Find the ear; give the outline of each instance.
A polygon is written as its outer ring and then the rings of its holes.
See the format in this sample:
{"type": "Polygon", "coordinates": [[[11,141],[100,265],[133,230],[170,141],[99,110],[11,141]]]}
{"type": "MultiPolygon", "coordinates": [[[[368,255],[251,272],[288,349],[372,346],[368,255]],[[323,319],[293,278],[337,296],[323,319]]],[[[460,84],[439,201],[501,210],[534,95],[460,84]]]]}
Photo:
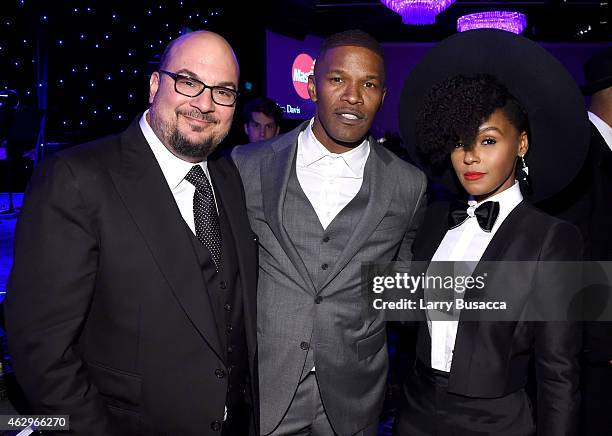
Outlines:
{"type": "Polygon", "coordinates": [[[307,86],[309,96],[311,100],[311,101],[316,102],[317,100],[317,95],[316,91],[315,78],[314,74],[310,74],[308,78],[308,88],[307,86]]]}
{"type": "Polygon", "coordinates": [[[387,90],[387,88],[383,88],[382,97],[381,102],[379,108],[383,105],[387,90]]]}
{"type": "Polygon", "coordinates": [[[152,103],[154,98],[158,91],[159,87],[160,76],[158,72],[153,72],[150,78],[149,87],[150,85],[149,94],[149,101],[150,105],[152,103]]]}
{"type": "Polygon", "coordinates": [[[274,136],[278,136],[280,130],[280,126],[276,125],[278,126],[276,127],[274,136]]]}
{"type": "Polygon", "coordinates": [[[244,123],[244,131],[247,136],[249,135],[248,130],[248,123],[244,123]]]}
{"type": "Polygon", "coordinates": [[[518,151],[518,155],[520,156],[524,156],[528,151],[529,147],[529,141],[528,136],[526,132],[522,132],[519,137],[518,151]]]}

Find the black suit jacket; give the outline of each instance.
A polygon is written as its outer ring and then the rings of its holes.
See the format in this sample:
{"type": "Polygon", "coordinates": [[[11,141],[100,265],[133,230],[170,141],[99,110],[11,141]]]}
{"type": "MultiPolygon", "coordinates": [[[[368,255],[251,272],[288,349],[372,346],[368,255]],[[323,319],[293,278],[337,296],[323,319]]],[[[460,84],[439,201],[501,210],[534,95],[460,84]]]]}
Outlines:
{"type": "MultiPolygon", "coordinates": [[[[550,214],[573,223],[579,227],[585,240],[585,256],[586,260],[603,261],[612,261],[612,152],[607,144],[595,126],[591,122],[591,134],[588,155],[582,169],[570,185],[555,197],[541,204],[542,209],[550,214]]],[[[594,363],[606,363],[612,360],[612,322],[594,322],[585,324],[584,348],[586,361],[594,363]]]]}
{"type": "MultiPolygon", "coordinates": [[[[575,323],[549,322],[499,322],[463,321],[463,311],[458,328],[448,386],[448,392],[475,398],[494,398],[506,395],[526,386],[531,362],[535,364],[537,388],[538,435],[563,435],[576,433],[579,398],[579,356],[581,344],[581,330],[575,323]]],[[[545,214],[522,201],[504,221],[481,257],[481,261],[548,261],[579,260],[582,253],[582,241],[579,232],[574,226],[545,214]]],[[[415,260],[430,261],[447,231],[448,203],[436,203],[429,207],[414,246],[415,260]]],[[[431,339],[426,321],[418,325],[417,355],[426,365],[431,366],[431,339]]],[[[513,277],[508,282],[508,292],[535,293],[536,270],[530,270],[520,277],[513,277]]],[[[473,274],[478,274],[479,265],[473,274]]]]}
{"type": "MultiPolygon", "coordinates": [[[[16,231],[15,258],[5,303],[8,340],[16,375],[31,404],[32,413],[69,414],[71,429],[81,435],[140,434],[220,434],[215,430],[223,420],[228,378],[218,376],[225,368],[222,349],[203,277],[185,224],[159,166],[136,121],[125,132],[59,153],[38,168],[31,182],[16,231]]],[[[243,295],[246,336],[252,380],[256,382],[256,264],[257,248],[246,214],[244,194],[239,175],[230,160],[209,157],[208,165],[217,198],[221,198],[234,236],[243,295]]]]}

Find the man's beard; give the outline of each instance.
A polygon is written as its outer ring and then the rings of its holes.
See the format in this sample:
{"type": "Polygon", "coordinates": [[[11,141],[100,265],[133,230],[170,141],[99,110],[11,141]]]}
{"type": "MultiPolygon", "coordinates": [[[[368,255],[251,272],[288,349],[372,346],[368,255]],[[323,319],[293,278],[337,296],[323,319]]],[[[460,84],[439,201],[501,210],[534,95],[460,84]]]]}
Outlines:
{"type": "MultiPolygon", "coordinates": [[[[156,117],[151,117],[151,126],[160,136],[165,145],[173,150],[176,155],[190,159],[194,159],[203,160],[215,150],[217,146],[225,137],[229,131],[224,132],[220,138],[215,138],[212,133],[197,143],[188,138],[179,131],[177,123],[167,122],[156,117]]],[[[190,116],[194,116],[212,122],[219,122],[215,118],[207,114],[202,114],[198,112],[199,114],[189,113],[190,116]]],[[[205,128],[199,127],[191,127],[192,131],[201,132],[205,128]]]]}
{"type": "Polygon", "coordinates": [[[172,131],[167,138],[168,144],[178,155],[190,158],[199,159],[203,160],[204,159],[215,150],[218,143],[215,142],[213,137],[210,135],[199,142],[194,142],[189,139],[180,133],[177,126],[173,126],[172,131]]]}

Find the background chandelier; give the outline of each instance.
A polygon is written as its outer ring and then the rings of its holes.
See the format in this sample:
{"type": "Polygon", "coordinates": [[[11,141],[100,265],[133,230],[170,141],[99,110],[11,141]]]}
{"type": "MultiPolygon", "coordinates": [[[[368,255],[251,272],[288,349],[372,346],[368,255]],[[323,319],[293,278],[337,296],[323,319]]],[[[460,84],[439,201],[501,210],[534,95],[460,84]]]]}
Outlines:
{"type": "Polygon", "coordinates": [[[404,24],[421,25],[427,25],[435,23],[436,16],[450,6],[456,0],[380,0],[384,5],[400,15],[404,24]]]}
{"type": "Polygon", "coordinates": [[[473,29],[490,28],[499,29],[518,34],[522,33],[526,27],[526,16],[522,13],[506,11],[492,11],[488,12],[480,12],[462,16],[457,19],[457,31],[462,32],[473,29]]]}

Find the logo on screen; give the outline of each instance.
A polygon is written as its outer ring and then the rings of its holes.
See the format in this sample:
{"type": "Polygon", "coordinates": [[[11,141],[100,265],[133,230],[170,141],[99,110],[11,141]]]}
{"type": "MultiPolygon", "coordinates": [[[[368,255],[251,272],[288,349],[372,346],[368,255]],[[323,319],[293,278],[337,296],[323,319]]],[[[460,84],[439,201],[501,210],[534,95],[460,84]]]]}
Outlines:
{"type": "Polygon", "coordinates": [[[304,99],[309,99],[307,87],[308,81],[308,76],[312,74],[314,69],[314,59],[307,54],[301,53],[295,59],[292,68],[292,78],[294,89],[299,96],[304,99]]]}

